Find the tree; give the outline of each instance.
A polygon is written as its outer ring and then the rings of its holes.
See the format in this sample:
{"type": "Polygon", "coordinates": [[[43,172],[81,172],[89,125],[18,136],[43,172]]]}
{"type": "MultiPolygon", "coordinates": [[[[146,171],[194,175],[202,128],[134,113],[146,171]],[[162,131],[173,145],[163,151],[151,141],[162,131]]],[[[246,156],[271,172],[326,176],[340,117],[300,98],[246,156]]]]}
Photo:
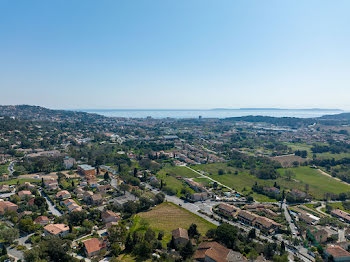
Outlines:
{"type": "Polygon", "coordinates": [[[248,258],[252,261],[254,261],[258,256],[258,255],[257,251],[253,248],[253,250],[252,248],[248,254],[248,258]]]}
{"type": "Polygon", "coordinates": [[[238,228],[234,226],[227,223],[222,223],[224,224],[219,225],[216,230],[216,239],[220,242],[227,246],[228,248],[232,248],[233,247],[237,237],[238,229],[238,228]]]}
{"type": "Polygon", "coordinates": [[[173,249],[177,250],[177,247],[174,236],[173,235],[169,243],[167,244],[168,248],[169,249],[173,249]]]}
{"type": "Polygon", "coordinates": [[[155,239],[155,235],[156,236],[154,231],[150,228],[148,228],[146,232],[144,237],[145,241],[150,242],[151,242],[155,239]]]}
{"type": "Polygon", "coordinates": [[[35,230],[35,226],[31,218],[24,218],[26,219],[21,219],[19,222],[19,228],[22,232],[31,233],[35,230]]]}
{"type": "Polygon", "coordinates": [[[309,184],[305,184],[305,191],[308,192],[309,190],[309,184]]]}
{"type": "Polygon", "coordinates": [[[155,196],[155,200],[154,200],[156,205],[157,205],[164,202],[165,197],[164,193],[157,193],[155,196]]]}
{"type": "Polygon", "coordinates": [[[7,243],[12,244],[14,240],[18,238],[19,236],[19,231],[17,229],[13,228],[5,228],[1,230],[0,231],[0,238],[6,241],[7,243]]]}
{"type": "Polygon", "coordinates": [[[255,239],[256,237],[256,232],[255,228],[253,228],[249,231],[248,236],[248,238],[251,239],[255,239]]]}
{"type": "Polygon", "coordinates": [[[2,247],[2,256],[8,255],[7,254],[7,250],[4,244],[2,247]]]}
{"type": "Polygon", "coordinates": [[[140,203],[140,209],[143,210],[148,210],[153,204],[153,203],[149,198],[145,197],[142,197],[139,199],[140,203]]]}
{"type": "Polygon", "coordinates": [[[194,252],[193,247],[191,241],[188,241],[185,246],[181,249],[180,254],[184,260],[188,259],[188,258],[192,257],[192,256],[194,252]]]}
{"type": "Polygon", "coordinates": [[[292,170],[288,169],[285,171],[285,176],[288,181],[290,181],[295,175],[295,174],[292,170]]]}
{"type": "Polygon", "coordinates": [[[267,259],[271,259],[274,255],[277,248],[277,244],[275,243],[267,243],[265,246],[264,251],[264,255],[267,259]]]}
{"type": "Polygon", "coordinates": [[[75,212],[71,212],[68,217],[68,220],[69,224],[76,226],[81,226],[83,223],[86,218],[87,220],[87,216],[85,212],[83,211],[77,211],[75,212]]]}
{"type": "Polygon", "coordinates": [[[206,236],[210,239],[211,238],[215,238],[216,234],[216,229],[209,229],[206,234],[206,236]]]}
{"type": "Polygon", "coordinates": [[[131,187],[127,184],[124,183],[119,186],[119,187],[122,192],[123,190],[124,196],[126,191],[129,191],[130,188],[131,187]]]}
{"type": "Polygon", "coordinates": [[[223,169],[219,169],[218,171],[218,175],[224,175],[225,173],[223,169]]]}
{"type": "Polygon", "coordinates": [[[133,173],[135,178],[136,176],[137,178],[138,169],[135,167],[133,173]]]}
{"type": "Polygon", "coordinates": [[[151,243],[146,241],[143,241],[139,243],[135,246],[134,250],[134,254],[142,258],[146,258],[150,257],[150,256],[152,252],[152,248],[151,243]]]}
{"type": "Polygon", "coordinates": [[[64,240],[57,237],[49,237],[48,239],[40,242],[39,245],[29,250],[24,253],[25,261],[30,262],[43,261],[47,261],[68,262],[75,260],[69,255],[70,251],[70,245],[71,245],[70,241],[64,240]]]}
{"type": "Polygon", "coordinates": [[[161,230],[158,234],[158,235],[157,239],[160,240],[162,240],[164,236],[164,232],[162,231],[161,230]]]}
{"type": "Polygon", "coordinates": [[[130,233],[128,233],[125,243],[125,251],[127,252],[131,252],[134,246],[132,237],[130,233]]]}
{"type": "Polygon", "coordinates": [[[111,252],[114,256],[118,256],[120,254],[121,250],[120,244],[118,243],[114,243],[112,244],[111,245],[111,252]]]}
{"type": "Polygon", "coordinates": [[[282,256],[285,252],[285,244],[283,240],[281,243],[280,250],[282,256]]]}
{"type": "Polygon", "coordinates": [[[109,241],[112,243],[113,242],[122,243],[124,244],[126,239],[126,235],[127,231],[124,225],[120,223],[118,223],[118,224],[109,228],[108,233],[109,237],[109,241]]]}
{"type": "Polygon", "coordinates": [[[34,203],[35,205],[39,207],[37,208],[45,208],[45,210],[47,209],[47,205],[46,200],[44,197],[40,196],[36,197],[35,196],[34,203]]]}
{"type": "Polygon", "coordinates": [[[191,238],[196,238],[200,235],[197,229],[197,225],[195,224],[191,224],[188,230],[188,236],[191,238]]]}
{"type": "Polygon", "coordinates": [[[138,208],[138,204],[135,202],[130,200],[123,204],[124,213],[125,212],[131,214],[135,214],[137,212],[138,208]]]}
{"type": "Polygon", "coordinates": [[[108,181],[110,178],[109,174],[108,173],[107,171],[104,175],[104,180],[108,181]]]}

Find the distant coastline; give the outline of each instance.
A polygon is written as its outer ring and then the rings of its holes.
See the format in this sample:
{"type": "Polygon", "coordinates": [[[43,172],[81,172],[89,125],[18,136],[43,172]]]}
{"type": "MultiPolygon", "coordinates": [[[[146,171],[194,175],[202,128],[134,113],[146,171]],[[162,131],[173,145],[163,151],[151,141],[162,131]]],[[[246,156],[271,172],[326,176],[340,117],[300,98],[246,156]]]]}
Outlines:
{"type": "Polygon", "coordinates": [[[318,108],[312,109],[294,109],[272,108],[241,108],[237,109],[217,108],[212,109],[77,109],[73,110],[76,111],[99,114],[104,116],[113,117],[138,118],[145,118],[150,117],[160,119],[162,118],[191,119],[200,117],[205,118],[219,118],[238,117],[251,115],[256,116],[288,117],[307,118],[321,117],[322,116],[342,113],[346,111],[339,109],[322,109],[318,108]]]}

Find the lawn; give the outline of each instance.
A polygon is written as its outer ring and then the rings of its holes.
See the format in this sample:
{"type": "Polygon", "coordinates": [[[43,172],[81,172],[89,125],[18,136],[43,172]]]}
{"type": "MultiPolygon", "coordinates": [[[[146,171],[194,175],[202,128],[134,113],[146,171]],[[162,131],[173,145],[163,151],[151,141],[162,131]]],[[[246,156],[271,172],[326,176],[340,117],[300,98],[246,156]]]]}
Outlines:
{"type": "Polygon", "coordinates": [[[180,180],[176,178],[176,176],[187,177],[189,178],[198,177],[199,175],[192,171],[184,167],[172,167],[168,166],[170,167],[165,167],[159,171],[156,175],[159,181],[162,180],[166,183],[166,186],[172,188],[172,189],[177,191],[177,196],[181,197],[181,191],[183,188],[187,188],[192,192],[194,192],[189,186],[180,180]]]}
{"type": "Polygon", "coordinates": [[[5,165],[0,165],[0,175],[3,174],[8,174],[8,164],[3,164],[5,165]]]}
{"type": "Polygon", "coordinates": [[[17,181],[19,181],[19,183],[29,182],[33,183],[34,182],[40,182],[39,180],[33,179],[11,179],[13,180],[4,181],[0,182],[0,185],[5,184],[9,185],[13,185],[17,184],[17,181]]]}
{"type": "Polygon", "coordinates": [[[214,182],[204,177],[197,177],[199,178],[194,178],[193,181],[197,182],[203,185],[204,186],[210,186],[208,185],[214,182]]]}
{"type": "Polygon", "coordinates": [[[151,210],[146,212],[140,213],[135,216],[133,230],[143,230],[143,224],[145,220],[155,232],[163,231],[164,235],[163,242],[164,244],[170,241],[171,237],[171,231],[179,227],[188,229],[192,223],[196,224],[199,232],[204,235],[209,229],[217,227],[204,219],[190,212],[189,211],[172,203],[166,202],[155,207],[151,210]]]}

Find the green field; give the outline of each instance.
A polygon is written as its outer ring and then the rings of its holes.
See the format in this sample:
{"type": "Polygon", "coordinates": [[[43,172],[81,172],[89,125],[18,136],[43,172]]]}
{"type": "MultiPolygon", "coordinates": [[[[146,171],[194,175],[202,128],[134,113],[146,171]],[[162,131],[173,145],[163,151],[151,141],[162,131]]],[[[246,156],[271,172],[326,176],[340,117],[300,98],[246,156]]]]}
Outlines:
{"type": "Polygon", "coordinates": [[[173,176],[179,176],[189,178],[194,178],[199,176],[199,175],[187,168],[182,166],[165,166],[163,169],[158,172],[158,174],[163,174],[165,175],[167,173],[173,176]]]}
{"type": "Polygon", "coordinates": [[[328,203],[328,205],[332,206],[333,209],[339,209],[344,211],[350,213],[350,210],[345,208],[346,207],[344,207],[342,202],[338,202],[336,203],[328,203]]]}
{"type": "Polygon", "coordinates": [[[212,181],[211,180],[204,177],[197,177],[199,178],[194,178],[193,181],[197,182],[203,185],[204,186],[210,186],[208,185],[214,182],[212,181]]]}
{"type": "Polygon", "coordinates": [[[313,146],[308,144],[302,143],[283,143],[292,149],[294,151],[299,150],[303,151],[304,150],[308,152],[308,155],[309,157],[312,156],[311,147],[313,146]]]}
{"type": "Polygon", "coordinates": [[[26,182],[32,182],[30,183],[36,182],[40,182],[39,180],[33,179],[11,179],[13,180],[4,181],[0,182],[0,185],[4,184],[13,185],[17,184],[17,182],[18,180],[20,184],[26,182]]]}
{"type": "Polygon", "coordinates": [[[143,220],[154,230],[157,232],[162,231],[164,232],[164,236],[163,241],[164,244],[170,241],[171,237],[171,231],[179,227],[183,228],[188,229],[192,223],[196,224],[199,232],[203,235],[210,229],[216,227],[216,226],[202,218],[190,212],[189,211],[172,203],[166,202],[155,207],[151,210],[146,212],[140,213],[135,216],[133,230],[143,230],[143,220]]]}
{"type": "Polygon", "coordinates": [[[5,165],[0,165],[0,175],[4,174],[8,174],[8,164],[3,164],[5,165]]]}
{"type": "Polygon", "coordinates": [[[339,160],[345,158],[350,158],[350,153],[344,153],[334,154],[330,152],[324,152],[326,153],[322,153],[316,154],[316,158],[319,159],[330,159],[334,158],[335,160],[339,160]]]}
{"type": "MultiPolygon", "coordinates": [[[[237,175],[234,174],[235,169],[224,164],[208,164],[206,165],[198,165],[193,168],[197,170],[202,170],[214,174],[208,176],[236,190],[245,194],[250,191],[252,186],[257,182],[259,185],[272,186],[275,181],[284,189],[293,189],[293,188],[305,191],[305,185],[309,184],[309,192],[315,199],[323,199],[325,193],[333,193],[338,194],[343,192],[347,192],[350,190],[350,186],[342,183],[334,179],[321,174],[317,169],[312,169],[308,167],[289,168],[296,174],[290,181],[284,175],[286,169],[279,169],[278,171],[282,176],[274,180],[265,180],[259,179],[252,175],[251,176],[247,170],[239,170],[237,175]],[[219,169],[225,170],[225,175],[218,175],[217,173],[219,169]],[[227,173],[231,170],[231,174],[227,173]],[[246,188],[246,191],[242,190],[246,188]]],[[[264,202],[271,200],[268,197],[257,194],[253,194],[254,199],[264,202]]]]}
{"type": "Polygon", "coordinates": [[[309,183],[309,193],[319,199],[321,199],[324,195],[324,193],[333,193],[337,194],[350,191],[350,186],[340,182],[330,177],[326,176],[322,174],[316,169],[312,169],[308,167],[290,168],[296,174],[295,179],[300,181],[298,189],[299,187],[309,183]]]}
{"type": "MultiPolygon", "coordinates": [[[[241,170],[231,167],[227,166],[227,164],[221,163],[212,164],[197,165],[192,168],[196,170],[201,170],[213,175],[207,175],[210,177],[240,192],[245,194],[251,191],[251,187],[257,182],[262,185],[267,185],[265,186],[273,185],[273,183],[270,179],[270,181],[259,179],[254,176],[249,174],[249,172],[245,170],[241,170]],[[223,169],[226,173],[223,175],[218,175],[218,170],[223,169]],[[235,175],[235,171],[239,172],[235,175]]],[[[253,193],[254,199],[261,202],[274,202],[274,200],[264,195],[253,193]]]]}
{"type": "Polygon", "coordinates": [[[187,188],[192,192],[194,192],[189,186],[180,180],[175,177],[177,176],[190,178],[194,178],[199,176],[199,175],[185,167],[172,167],[168,166],[170,167],[165,167],[159,171],[156,175],[159,181],[162,180],[166,183],[166,186],[172,188],[172,189],[177,191],[177,196],[181,196],[181,189],[186,188],[187,188]]]}

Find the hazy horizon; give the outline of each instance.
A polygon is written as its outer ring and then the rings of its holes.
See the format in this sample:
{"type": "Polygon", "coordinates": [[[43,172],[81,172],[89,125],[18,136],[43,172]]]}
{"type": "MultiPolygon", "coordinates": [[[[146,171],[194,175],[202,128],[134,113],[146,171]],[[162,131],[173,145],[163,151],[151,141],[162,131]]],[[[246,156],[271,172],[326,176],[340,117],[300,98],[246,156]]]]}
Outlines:
{"type": "Polygon", "coordinates": [[[168,109],[259,108],[291,108],[296,109],[325,108],[350,110],[350,33],[349,1],[330,2],[326,1],[238,1],[181,0],[174,2],[155,0],[144,2],[122,1],[67,1],[49,2],[41,0],[27,2],[7,1],[0,2],[0,31],[2,38],[0,45],[0,83],[1,89],[0,104],[31,104],[57,109],[168,109]]]}

